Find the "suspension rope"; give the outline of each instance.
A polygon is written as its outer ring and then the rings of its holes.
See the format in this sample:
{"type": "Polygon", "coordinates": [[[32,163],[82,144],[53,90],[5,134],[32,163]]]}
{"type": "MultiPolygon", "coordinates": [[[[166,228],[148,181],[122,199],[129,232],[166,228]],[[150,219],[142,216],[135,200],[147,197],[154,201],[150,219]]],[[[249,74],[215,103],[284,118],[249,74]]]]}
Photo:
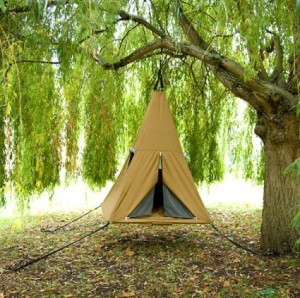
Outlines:
{"type": "MultiPolygon", "coordinates": [[[[22,262],[13,266],[9,268],[6,269],[11,272],[16,272],[29,266],[43,259],[45,259],[69,247],[83,240],[88,237],[89,237],[103,229],[104,229],[110,225],[109,221],[98,228],[79,238],[61,247],[51,251],[41,256],[26,262],[22,262]]],[[[211,224],[212,227],[220,236],[224,238],[237,247],[242,249],[254,255],[260,256],[263,255],[258,252],[244,246],[234,241],[224,234],[213,224],[211,224]]]]}
{"type": "Polygon", "coordinates": [[[24,263],[23,262],[15,265],[7,269],[8,271],[15,272],[20,271],[20,270],[29,266],[43,259],[45,259],[50,256],[71,246],[81,241],[86,238],[91,236],[101,230],[107,227],[110,223],[108,222],[106,223],[95,230],[94,230],[83,236],[61,247],[51,251],[41,256],[34,259],[28,261],[24,263]]]}
{"type": "Polygon", "coordinates": [[[60,230],[65,228],[66,227],[82,218],[87,215],[100,208],[102,206],[100,205],[91,210],[76,218],[65,224],[61,226],[59,226],[54,229],[49,229],[41,228],[40,231],[46,233],[53,233],[60,230]]]}
{"type": "Polygon", "coordinates": [[[163,65],[162,60],[162,47],[161,49],[161,54],[159,63],[159,67],[157,80],[154,87],[154,90],[158,90],[158,89],[160,83],[160,90],[163,90],[164,88],[162,73],[162,69],[163,65]]]}
{"type": "Polygon", "coordinates": [[[155,85],[154,90],[158,90],[159,82],[160,84],[160,90],[163,90],[164,88],[163,80],[161,70],[160,68],[158,71],[158,77],[155,85]]]}
{"type": "Polygon", "coordinates": [[[248,248],[234,241],[227,236],[221,232],[219,230],[214,224],[211,224],[211,225],[213,228],[220,236],[224,238],[237,247],[242,249],[254,255],[260,256],[263,255],[258,252],[248,248]]]}

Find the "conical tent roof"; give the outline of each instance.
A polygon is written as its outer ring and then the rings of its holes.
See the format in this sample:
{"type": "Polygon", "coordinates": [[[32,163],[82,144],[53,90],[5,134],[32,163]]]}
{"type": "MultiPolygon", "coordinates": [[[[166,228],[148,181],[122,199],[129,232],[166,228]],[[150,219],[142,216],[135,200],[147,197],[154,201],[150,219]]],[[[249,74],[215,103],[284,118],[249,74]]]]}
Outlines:
{"type": "Polygon", "coordinates": [[[169,107],[163,91],[154,91],[153,95],[134,143],[135,152],[133,158],[128,158],[122,169],[120,174],[111,190],[102,204],[104,219],[111,222],[162,223],[211,223],[211,220],[204,206],[197,190],[183,154],[169,107]],[[177,200],[193,215],[193,218],[175,218],[159,213],[154,212],[145,216],[129,217],[134,211],[151,193],[158,181],[158,173],[161,168],[162,174],[162,181],[165,189],[177,200]]]}

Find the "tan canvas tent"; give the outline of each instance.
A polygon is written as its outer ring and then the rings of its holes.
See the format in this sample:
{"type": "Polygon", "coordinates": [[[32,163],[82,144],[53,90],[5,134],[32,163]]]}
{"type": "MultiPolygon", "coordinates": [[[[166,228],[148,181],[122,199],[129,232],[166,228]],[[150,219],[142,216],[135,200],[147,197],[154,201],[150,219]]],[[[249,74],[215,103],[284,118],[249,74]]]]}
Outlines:
{"type": "Polygon", "coordinates": [[[152,98],[127,161],[124,165],[118,178],[102,205],[102,209],[105,220],[111,222],[134,223],[158,223],[162,224],[181,223],[189,223],[198,224],[211,223],[211,220],[201,200],[186,162],[179,141],[176,130],[168,104],[163,91],[154,91],[152,98]]]}

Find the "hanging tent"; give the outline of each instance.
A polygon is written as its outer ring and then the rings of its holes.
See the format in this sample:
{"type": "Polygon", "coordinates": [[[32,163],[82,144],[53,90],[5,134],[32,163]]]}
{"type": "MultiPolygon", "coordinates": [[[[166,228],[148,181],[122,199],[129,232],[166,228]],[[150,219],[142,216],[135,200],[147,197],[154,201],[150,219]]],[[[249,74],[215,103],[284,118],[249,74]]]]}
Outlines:
{"type": "Polygon", "coordinates": [[[109,222],[132,223],[158,223],[163,224],[182,223],[205,224],[211,223],[211,220],[197,190],[183,154],[169,107],[163,91],[154,91],[153,95],[139,131],[129,156],[122,169],[120,174],[111,190],[102,204],[102,208],[104,219],[109,222]]]}

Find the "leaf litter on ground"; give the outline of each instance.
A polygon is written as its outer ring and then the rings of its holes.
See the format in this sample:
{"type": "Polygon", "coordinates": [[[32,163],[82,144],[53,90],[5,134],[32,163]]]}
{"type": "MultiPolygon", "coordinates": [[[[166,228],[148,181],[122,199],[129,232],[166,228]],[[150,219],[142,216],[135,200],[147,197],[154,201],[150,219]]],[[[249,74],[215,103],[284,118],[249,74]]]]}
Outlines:
{"type": "MultiPolygon", "coordinates": [[[[18,223],[22,229],[14,229],[14,219],[2,226],[0,221],[0,297],[130,297],[276,297],[281,298],[300,297],[300,259],[299,254],[276,257],[255,256],[233,245],[223,238],[209,225],[141,225],[115,224],[51,257],[40,261],[18,272],[7,272],[7,268],[19,263],[39,256],[59,247],[80,237],[101,225],[101,214],[95,212],[64,230],[53,233],[41,233],[41,228],[52,228],[65,223],[80,214],[67,214],[57,213],[26,218],[18,223]]],[[[260,211],[241,212],[221,211],[215,209],[210,211],[215,225],[226,235],[235,241],[254,250],[259,251],[260,211]]]]}

